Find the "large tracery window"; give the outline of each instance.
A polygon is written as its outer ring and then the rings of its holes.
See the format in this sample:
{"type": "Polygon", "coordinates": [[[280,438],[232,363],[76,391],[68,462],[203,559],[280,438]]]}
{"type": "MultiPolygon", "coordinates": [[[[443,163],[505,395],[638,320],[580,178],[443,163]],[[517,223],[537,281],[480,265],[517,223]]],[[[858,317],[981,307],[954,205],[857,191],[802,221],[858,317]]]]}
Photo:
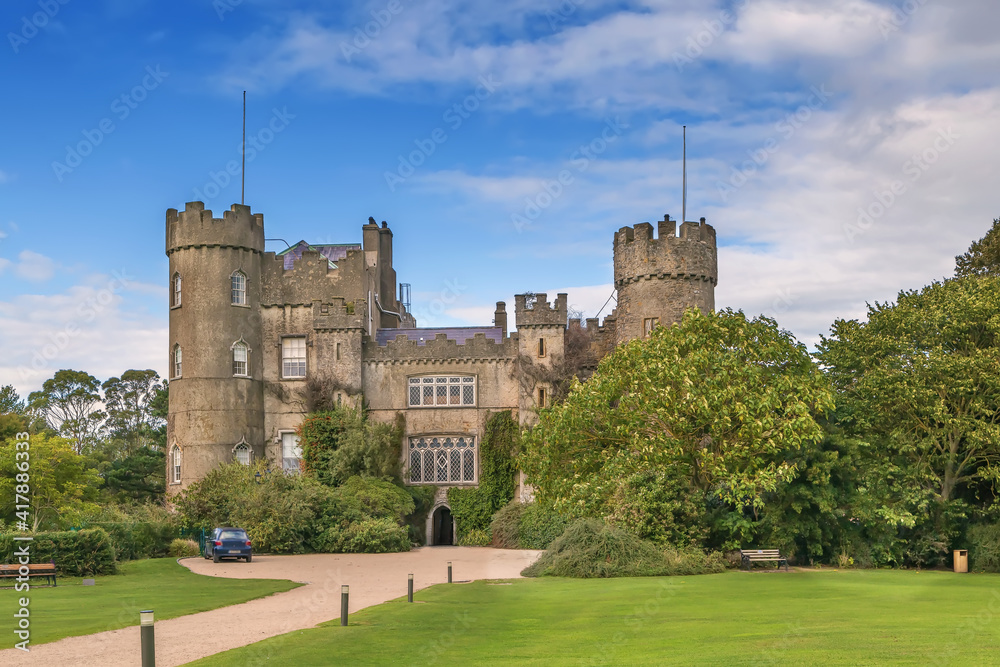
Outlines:
{"type": "Polygon", "coordinates": [[[408,403],[410,407],[462,407],[475,406],[476,402],[475,393],[475,378],[471,376],[423,376],[409,379],[408,403]]]}
{"type": "Polygon", "coordinates": [[[449,437],[417,437],[409,439],[409,479],[411,483],[476,483],[476,451],[475,438],[467,436],[451,436],[449,437]]]}

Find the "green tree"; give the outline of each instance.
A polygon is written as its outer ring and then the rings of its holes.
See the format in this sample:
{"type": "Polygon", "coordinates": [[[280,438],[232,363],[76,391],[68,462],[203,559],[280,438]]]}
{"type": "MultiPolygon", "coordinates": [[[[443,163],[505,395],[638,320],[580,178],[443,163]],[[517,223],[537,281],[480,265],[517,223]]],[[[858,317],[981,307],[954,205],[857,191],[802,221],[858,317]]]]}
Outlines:
{"type": "Polygon", "coordinates": [[[340,486],[353,476],[365,476],[399,481],[401,472],[401,460],[400,443],[402,436],[402,425],[382,423],[368,419],[362,410],[346,406],[336,406],[331,410],[310,414],[299,427],[299,432],[306,472],[325,484],[332,486],[340,486]]]}
{"type": "Polygon", "coordinates": [[[20,397],[18,393],[12,385],[0,386],[0,415],[5,414],[11,414],[24,415],[26,409],[26,405],[20,397]]]}
{"type": "Polygon", "coordinates": [[[157,373],[152,370],[127,370],[120,377],[112,377],[103,383],[104,401],[107,416],[105,428],[109,436],[120,448],[126,457],[139,449],[153,444],[157,430],[163,425],[161,419],[155,414],[158,398],[163,386],[157,373]]]}
{"type": "MultiPolygon", "coordinates": [[[[822,437],[822,429],[813,416],[833,409],[833,392],[803,346],[768,318],[747,319],[742,312],[725,311],[706,315],[691,309],[676,326],[657,328],[650,337],[623,344],[602,360],[595,375],[584,384],[577,383],[563,403],[540,413],[540,423],[525,435],[522,467],[543,501],[551,501],[559,511],[575,516],[628,517],[629,527],[638,531],[668,507],[674,522],[691,523],[691,513],[710,500],[757,513],[764,505],[766,496],[795,477],[797,467],[790,455],[822,437]]],[[[729,547],[746,537],[737,530],[730,539],[729,547]]]]}
{"type": "Polygon", "coordinates": [[[8,439],[0,447],[0,511],[5,522],[12,523],[17,520],[16,497],[18,486],[25,483],[29,487],[30,525],[32,531],[67,528],[76,524],[84,513],[95,511],[101,478],[86,458],[77,453],[69,441],[63,438],[40,434],[30,437],[28,450],[18,446],[16,440],[8,439]],[[18,474],[28,474],[27,482],[17,478],[18,474]],[[23,471],[25,460],[30,465],[23,471]]]}
{"type": "Polygon", "coordinates": [[[126,456],[114,459],[103,464],[101,468],[105,483],[105,490],[119,501],[156,502],[162,500],[165,490],[165,451],[161,449],[153,449],[146,447],[141,447],[126,456]]]}
{"type": "Polygon", "coordinates": [[[896,303],[870,305],[867,322],[837,320],[829,338],[823,337],[818,356],[838,390],[838,418],[846,433],[867,443],[871,454],[866,461],[867,483],[875,493],[867,494],[876,501],[866,509],[873,519],[909,530],[921,522],[928,523],[930,532],[910,535],[910,557],[919,562],[930,562],[944,553],[957,530],[956,522],[965,514],[963,492],[983,486],[996,492],[1000,460],[1000,277],[968,278],[937,282],[919,291],[900,292],[896,303]]]}
{"type": "Polygon", "coordinates": [[[46,380],[41,391],[31,393],[28,398],[30,408],[37,411],[45,420],[49,427],[72,442],[77,453],[81,453],[95,445],[105,416],[99,407],[101,401],[100,382],[94,377],[85,372],[64,369],[56,372],[53,378],[46,380]]]}
{"type": "Polygon", "coordinates": [[[1000,276],[1000,218],[994,220],[991,228],[984,237],[972,243],[968,251],[962,255],[956,257],[956,277],[983,276],[1000,276]]]}

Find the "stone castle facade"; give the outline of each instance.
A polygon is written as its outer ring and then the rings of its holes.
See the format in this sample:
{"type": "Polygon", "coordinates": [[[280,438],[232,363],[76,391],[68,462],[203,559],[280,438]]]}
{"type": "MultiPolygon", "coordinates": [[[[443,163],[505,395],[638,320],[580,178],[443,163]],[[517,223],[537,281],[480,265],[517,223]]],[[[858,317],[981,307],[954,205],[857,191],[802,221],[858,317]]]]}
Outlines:
{"type": "Polygon", "coordinates": [[[538,369],[552,369],[566,356],[568,341],[585,340],[595,360],[620,343],[648,335],[653,327],[678,321],[687,307],[713,311],[717,269],[716,233],[705,221],[676,223],[667,216],[655,228],[649,222],[621,228],[614,236],[614,281],[619,305],[604,321],[568,319],[567,295],[525,294],[514,296],[514,331],[509,331],[506,304],[498,301],[492,325],[477,327],[421,328],[398,297],[391,229],[370,219],[362,228],[361,243],[313,245],[302,242],[280,253],[265,252],[263,216],[236,204],[219,219],[197,201],[166,213],[166,253],[169,259],[170,301],[169,327],[170,395],[167,429],[167,490],[173,496],[221,463],[265,457],[288,472],[298,472],[301,454],[295,432],[318,392],[341,404],[368,404],[370,419],[404,424],[402,450],[405,481],[439,486],[427,528],[428,543],[451,543],[454,535],[446,493],[447,487],[477,485],[479,472],[478,446],[489,413],[509,409],[526,425],[551,398],[552,388],[538,369]]]}

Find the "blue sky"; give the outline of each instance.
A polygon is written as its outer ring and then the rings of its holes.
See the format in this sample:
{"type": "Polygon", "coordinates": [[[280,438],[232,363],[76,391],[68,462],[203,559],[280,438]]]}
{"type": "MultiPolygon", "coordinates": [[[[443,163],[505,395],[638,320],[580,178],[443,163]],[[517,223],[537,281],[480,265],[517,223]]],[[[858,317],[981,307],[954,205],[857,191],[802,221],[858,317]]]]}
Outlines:
{"type": "Polygon", "coordinates": [[[218,214],[240,198],[239,179],[224,172],[239,155],[243,90],[247,90],[247,133],[259,146],[246,168],[247,204],[264,215],[267,237],[316,242],[357,242],[368,215],[389,222],[395,234],[395,263],[400,280],[413,284],[414,309],[421,325],[489,324],[494,304],[522,291],[569,291],[572,306],[593,317],[611,294],[611,242],[614,229],[681,212],[681,125],[688,125],[689,219],[705,216],[720,234],[720,276],[716,305],[769,314],[809,345],[838,317],[863,317],[866,302],[888,299],[951,273],[954,259],[1000,215],[995,193],[1000,139],[1000,42],[993,33],[1000,10],[991,2],[828,0],[473,2],[458,0],[383,0],[327,4],[262,0],[186,2],[15,0],[0,8],[0,64],[6,96],[0,111],[0,381],[27,393],[61,367],[84,369],[103,379],[131,367],[166,370],[167,262],[164,252],[164,210],[199,198],[218,214]],[[573,182],[556,192],[552,183],[567,170],[573,182]]]}

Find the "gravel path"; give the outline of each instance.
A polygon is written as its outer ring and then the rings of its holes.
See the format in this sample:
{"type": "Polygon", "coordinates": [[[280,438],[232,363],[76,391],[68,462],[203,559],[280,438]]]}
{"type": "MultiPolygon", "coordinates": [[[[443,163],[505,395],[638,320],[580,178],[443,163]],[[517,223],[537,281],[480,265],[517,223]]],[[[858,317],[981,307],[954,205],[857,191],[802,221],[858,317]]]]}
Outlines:
{"type": "MultiPolygon", "coordinates": [[[[307,584],[294,590],[219,609],[156,622],[156,666],[171,667],[229,649],[242,646],[339,617],[341,584],[350,584],[350,612],[406,595],[408,574],[413,572],[416,590],[447,581],[447,561],[453,561],[454,581],[518,577],[521,570],[536,559],[541,552],[468,547],[425,547],[403,554],[315,554],[291,556],[254,556],[253,563],[233,562],[214,563],[198,557],[179,561],[197,574],[235,578],[289,579],[307,584]]],[[[0,651],[0,665],[90,666],[113,667],[140,664],[139,627],[134,627],[71,638],[32,647],[30,653],[9,649],[0,651]]],[[[260,660],[277,658],[261,653],[260,660]]]]}

